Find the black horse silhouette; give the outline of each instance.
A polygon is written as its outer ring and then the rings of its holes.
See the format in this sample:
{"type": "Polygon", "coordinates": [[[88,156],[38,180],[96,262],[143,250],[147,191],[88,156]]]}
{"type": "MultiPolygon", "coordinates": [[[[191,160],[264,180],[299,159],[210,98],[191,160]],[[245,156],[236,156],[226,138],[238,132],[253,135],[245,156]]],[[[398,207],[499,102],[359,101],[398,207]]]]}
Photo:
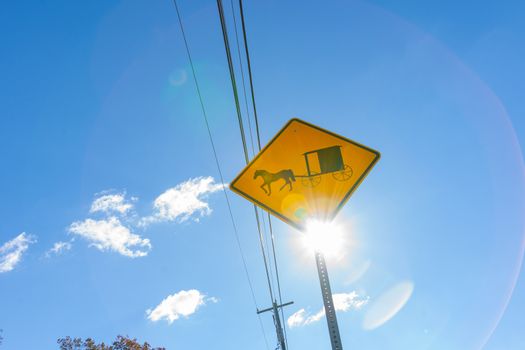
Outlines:
{"type": "Polygon", "coordinates": [[[271,190],[271,183],[283,179],[285,182],[280,189],[280,192],[287,185],[289,185],[289,190],[292,191],[292,181],[296,181],[295,177],[292,170],[288,169],[282,170],[276,173],[271,173],[265,170],[260,169],[255,171],[254,175],[254,179],[260,176],[263,178],[264,182],[260,187],[267,195],[271,195],[272,191],[271,190]],[[267,186],[268,190],[265,189],[265,186],[267,186]]]}

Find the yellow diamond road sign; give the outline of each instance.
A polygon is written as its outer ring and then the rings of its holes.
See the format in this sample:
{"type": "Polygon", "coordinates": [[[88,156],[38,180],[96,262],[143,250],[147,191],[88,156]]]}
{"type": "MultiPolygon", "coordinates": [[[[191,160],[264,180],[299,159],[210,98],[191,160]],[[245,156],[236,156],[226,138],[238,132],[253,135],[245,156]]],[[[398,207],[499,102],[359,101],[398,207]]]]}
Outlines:
{"type": "Polygon", "coordinates": [[[379,152],[314,125],[298,119],[291,119],[229,185],[232,190],[286,222],[299,229],[304,229],[305,222],[311,219],[327,221],[332,220],[354,191],[359,185],[380,157],[379,152]]]}

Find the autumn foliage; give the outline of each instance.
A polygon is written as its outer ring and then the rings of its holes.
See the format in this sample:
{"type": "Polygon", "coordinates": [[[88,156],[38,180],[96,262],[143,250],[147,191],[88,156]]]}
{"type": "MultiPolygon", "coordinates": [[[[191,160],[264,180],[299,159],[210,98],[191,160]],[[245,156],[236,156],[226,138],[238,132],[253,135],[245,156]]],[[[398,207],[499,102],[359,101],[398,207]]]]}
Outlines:
{"type": "Polygon", "coordinates": [[[97,344],[93,339],[89,338],[83,340],[80,338],[73,338],[69,337],[58,339],[57,343],[59,344],[61,350],[166,350],[162,347],[158,347],[154,348],[150,346],[147,342],[141,345],[136,339],[131,339],[128,337],[118,336],[116,340],[111,344],[106,345],[104,342],[97,344]]]}

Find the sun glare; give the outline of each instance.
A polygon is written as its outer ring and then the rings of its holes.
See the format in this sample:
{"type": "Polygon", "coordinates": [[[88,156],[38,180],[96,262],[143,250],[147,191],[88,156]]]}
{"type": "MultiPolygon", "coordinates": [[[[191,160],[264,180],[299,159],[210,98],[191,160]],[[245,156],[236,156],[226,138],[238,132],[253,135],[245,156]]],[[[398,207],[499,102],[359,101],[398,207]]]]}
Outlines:
{"type": "Polygon", "coordinates": [[[303,242],[306,248],[313,253],[318,251],[323,253],[327,257],[340,257],[344,252],[344,237],[342,228],[337,224],[315,220],[307,222],[305,233],[303,237],[303,242]]]}

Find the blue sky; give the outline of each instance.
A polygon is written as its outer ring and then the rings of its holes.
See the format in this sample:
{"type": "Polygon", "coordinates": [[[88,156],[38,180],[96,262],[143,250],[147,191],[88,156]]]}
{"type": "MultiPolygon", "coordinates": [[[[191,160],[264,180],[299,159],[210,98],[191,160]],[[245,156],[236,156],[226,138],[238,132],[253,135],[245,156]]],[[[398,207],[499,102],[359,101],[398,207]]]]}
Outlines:
{"type": "MultiPolygon", "coordinates": [[[[3,166],[0,175],[0,324],[6,349],[53,348],[57,338],[69,335],[108,341],[123,333],[168,349],[266,349],[232,230],[172,2],[168,1],[105,1],[78,3],[66,1],[27,1],[7,4],[0,16],[2,56],[0,151],[3,166]]],[[[246,2],[245,7],[263,144],[291,118],[296,116],[377,149],[383,154],[380,161],[337,218],[346,235],[344,255],[328,259],[333,291],[339,295],[339,324],[344,347],[370,349],[524,349],[525,284],[521,270],[523,247],[525,177],[520,143],[525,142],[525,107],[522,96],[525,80],[523,2],[402,1],[332,1],[321,3],[273,2],[246,2]]],[[[179,1],[225,181],[233,179],[244,163],[215,1],[179,1]]],[[[289,348],[329,349],[325,320],[315,318],[322,305],[313,256],[302,248],[300,233],[273,219],[284,300],[296,302],[285,310],[289,348]]],[[[230,192],[234,213],[259,309],[270,306],[251,205],[230,192]]],[[[270,349],[276,345],[270,314],[261,316],[270,349]]],[[[231,7],[225,2],[227,19],[232,30],[231,7]]]]}

